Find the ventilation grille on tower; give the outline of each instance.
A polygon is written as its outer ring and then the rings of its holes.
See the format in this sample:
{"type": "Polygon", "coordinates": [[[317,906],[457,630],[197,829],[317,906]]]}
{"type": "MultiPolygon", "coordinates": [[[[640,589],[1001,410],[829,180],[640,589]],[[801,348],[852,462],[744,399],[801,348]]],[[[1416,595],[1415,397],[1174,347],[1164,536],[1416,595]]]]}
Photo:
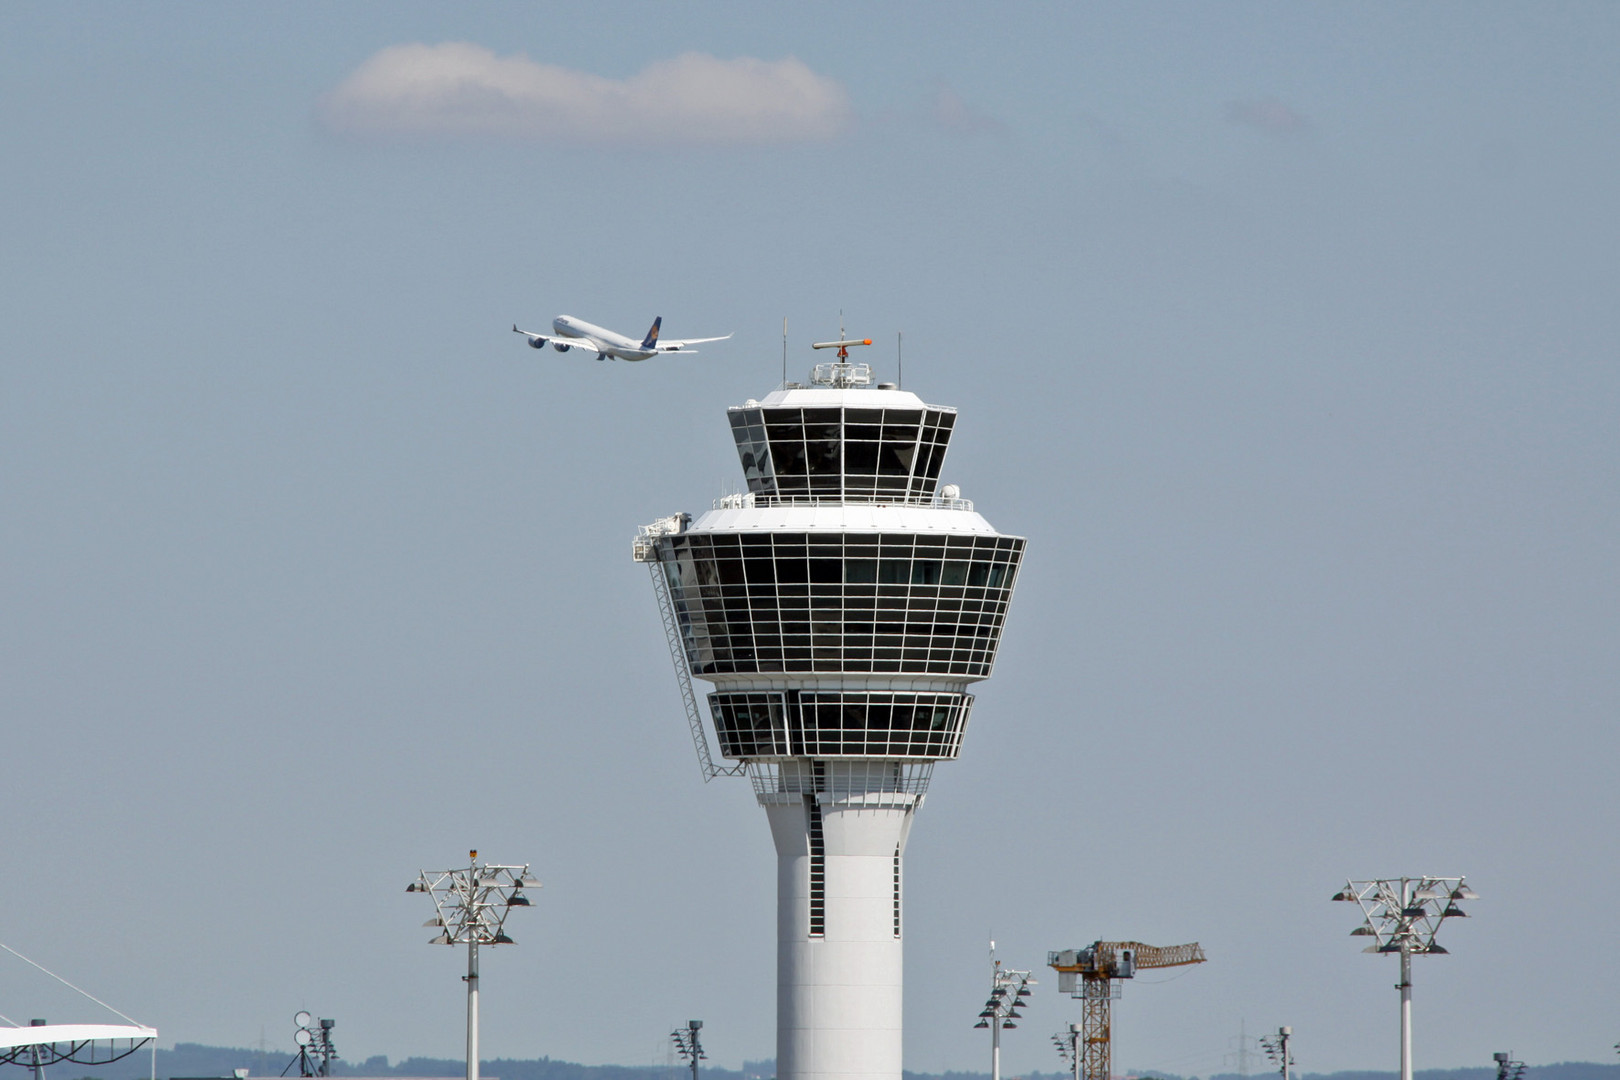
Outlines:
{"type": "Polygon", "coordinates": [[[901,855],[899,846],[897,845],[893,859],[893,934],[896,939],[901,938],[901,855]]]}
{"type": "Polygon", "coordinates": [[[809,935],[813,937],[825,935],[825,852],[823,836],[821,810],[815,794],[807,795],[809,818],[809,845],[810,855],[809,878],[809,935]]]}

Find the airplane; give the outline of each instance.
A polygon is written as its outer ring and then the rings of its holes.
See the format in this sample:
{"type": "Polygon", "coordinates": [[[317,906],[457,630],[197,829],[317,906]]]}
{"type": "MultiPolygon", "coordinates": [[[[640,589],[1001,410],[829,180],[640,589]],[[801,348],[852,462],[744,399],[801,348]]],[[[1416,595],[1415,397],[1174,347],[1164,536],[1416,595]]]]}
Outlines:
{"type": "Polygon", "coordinates": [[[694,344],[725,340],[732,336],[660,341],[661,316],[656,318],[644,339],[639,342],[617,333],[566,315],[553,319],[553,335],[546,335],[520,330],[515,323],[512,331],[525,335],[531,348],[541,349],[549,343],[558,353],[575,349],[595,353],[598,360],[606,358],[641,361],[663,353],[694,353],[698,351],[687,347],[694,344]]]}

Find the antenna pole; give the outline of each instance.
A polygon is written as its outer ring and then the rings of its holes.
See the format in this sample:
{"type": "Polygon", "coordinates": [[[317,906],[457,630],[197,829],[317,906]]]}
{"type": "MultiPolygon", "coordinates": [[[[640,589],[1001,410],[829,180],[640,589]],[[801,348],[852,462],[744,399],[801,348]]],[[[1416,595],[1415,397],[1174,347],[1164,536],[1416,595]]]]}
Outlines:
{"type": "Polygon", "coordinates": [[[788,318],[784,316],[783,323],[783,341],[782,364],[782,381],[784,388],[787,381],[787,353],[788,349],[787,328],[788,318]]]}
{"type": "MultiPolygon", "coordinates": [[[[466,1080],[479,1080],[479,944],[477,935],[470,935],[468,942],[468,973],[465,979],[468,988],[466,1047],[466,1080]]],[[[476,850],[473,850],[468,878],[470,900],[477,896],[479,873],[476,850]]]]}
{"type": "Polygon", "coordinates": [[[897,331],[897,388],[903,389],[903,332],[897,331]]]}

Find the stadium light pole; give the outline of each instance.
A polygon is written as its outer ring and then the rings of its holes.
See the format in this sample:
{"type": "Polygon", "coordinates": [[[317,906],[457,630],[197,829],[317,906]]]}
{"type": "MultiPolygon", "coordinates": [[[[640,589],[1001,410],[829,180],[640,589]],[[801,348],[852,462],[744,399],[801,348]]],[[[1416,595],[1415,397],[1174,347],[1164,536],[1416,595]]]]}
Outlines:
{"type": "Polygon", "coordinates": [[[1260,1041],[1268,1058],[1277,1065],[1283,1080],[1291,1080],[1291,1067],[1294,1063],[1290,1046],[1292,1033],[1290,1026],[1280,1026],[1275,1036],[1262,1037],[1260,1041]]]}
{"type": "Polygon", "coordinates": [[[1031,972],[1001,968],[1001,961],[994,959],[994,941],[991,945],[992,975],[992,992],[980,1014],[975,1028],[990,1028],[992,1035],[991,1080],[1000,1080],[1000,1041],[1002,1029],[1016,1029],[1015,1021],[1023,1015],[1016,1011],[1030,994],[1028,987],[1037,981],[1031,977],[1031,972]]]}
{"type": "Polygon", "coordinates": [[[1081,1036],[1081,1025],[1072,1022],[1067,1025],[1067,1030],[1053,1035],[1052,1040],[1061,1058],[1073,1075],[1073,1080],[1080,1080],[1081,1054],[1079,1044],[1081,1036]]]}
{"type": "Polygon", "coordinates": [[[469,851],[469,867],[438,871],[421,871],[417,880],[408,885],[406,891],[430,894],[437,914],[422,925],[442,931],[429,944],[468,945],[468,974],[464,977],[468,987],[466,1079],[479,1080],[478,1022],[479,946],[516,943],[504,931],[504,921],[512,908],[531,906],[522,889],[540,889],[541,883],[530,875],[528,863],[521,866],[479,864],[477,849],[469,851]]]}
{"type": "Polygon", "coordinates": [[[1331,900],[1359,903],[1365,917],[1362,925],[1351,932],[1352,936],[1374,936],[1376,941],[1362,951],[1370,953],[1398,953],[1401,959],[1400,982],[1396,985],[1401,994],[1401,1080],[1412,1080],[1411,1041],[1411,958],[1415,955],[1444,955],[1448,951],[1434,941],[1443,920],[1467,916],[1456,901],[1479,898],[1466,885],[1464,877],[1419,877],[1348,882],[1331,900]]]}
{"type": "Polygon", "coordinates": [[[686,1028],[678,1028],[671,1032],[671,1037],[675,1042],[677,1051],[682,1058],[688,1062],[692,1073],[692,1080],[698,1080],[699,1062],[707,1057],[706,1053],[703,1049],[698,1034],[703,1025],[702,1020],[689,1020],[686,1028]]]}

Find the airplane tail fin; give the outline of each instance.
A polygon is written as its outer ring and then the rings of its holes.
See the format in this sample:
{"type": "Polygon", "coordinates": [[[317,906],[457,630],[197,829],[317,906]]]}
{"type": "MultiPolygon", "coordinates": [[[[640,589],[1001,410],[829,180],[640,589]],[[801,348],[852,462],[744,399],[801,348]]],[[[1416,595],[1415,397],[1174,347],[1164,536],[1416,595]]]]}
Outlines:
{"type": "Polygon", "coordinates": [[[657,341],[661,326],[661,316],[655,317],[655,319],[649,331],[641,344],[642,349],[651,349],[656,347],[657,341]]]}

